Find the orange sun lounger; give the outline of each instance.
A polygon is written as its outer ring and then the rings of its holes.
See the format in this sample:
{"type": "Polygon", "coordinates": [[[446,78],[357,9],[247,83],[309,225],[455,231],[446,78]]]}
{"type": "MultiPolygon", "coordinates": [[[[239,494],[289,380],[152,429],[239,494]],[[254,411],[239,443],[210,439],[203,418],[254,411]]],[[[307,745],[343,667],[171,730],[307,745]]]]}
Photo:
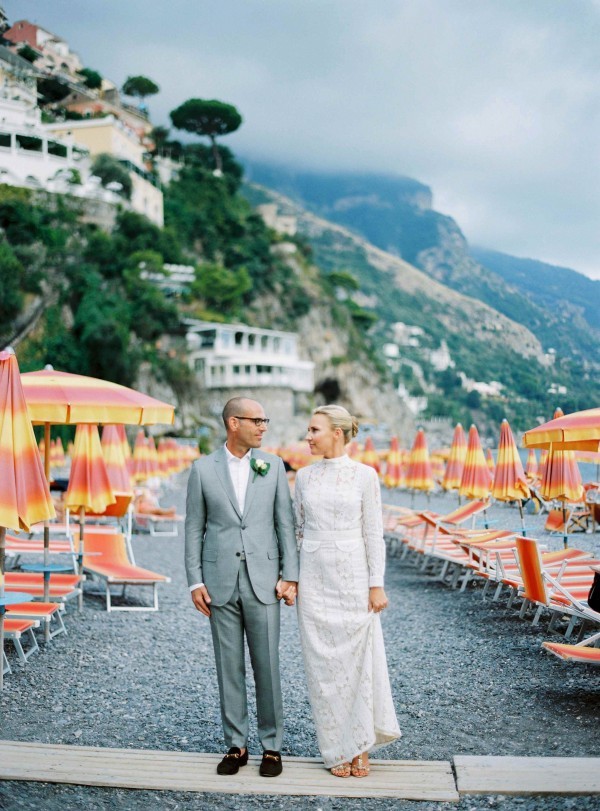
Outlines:
{"type": "MultiPolygon", "coordinates": [[[[39,621],[28,619],[12,619],[6,615],[4,622],[4,638],[12,641],[17,653],[20,663],[25,664],[30,655],[40,650],[33,632],[33,629],[39,626],[39,621]],[[29,638],[29,648],[25,650],[22,643],[22,638],[29,638]]],[[[4,651],[2,651],[3,665],[3,672],[8,674],[12,672],[4,651]]]]}
{"type": "Polygon", "coordinates": [[[157,584],[170,582],[170,578],[133,564],[129,560],[124,536],[120,533],[95,533],[84,537],[84,551],[83,568],[85,572],[104,582],[106,590],[106,611],[117,610],[142,611],[158,611],[158,605],[157,584]],[[110,585],[123,585],[123,596],[128,585],[153,587],[153,603],[152,607],[140,606],[112,606],[110,585]]]}
{"type": "Polygon", "coordinates": [[[598,633],[576,644],[572,644],[557,643],[545,641],[542,644],[542,648],[562,659],[569,662],[600,665],[600,648],[593,646],[596,642],[600,641],[600,633],[598,633]]]}
{"type": "Polygon", "coordinates": [[[42,622],[49,626],[54,622],[56,627],[52,630],[49,630],[48,639],[52,639],[61,633],[67,633],[63,620],[61,615],[64,609],[64,604],[56,602],[33,602],[19,603],[11,604],[8,610],[9,619],[22,619],[42,622]]]}

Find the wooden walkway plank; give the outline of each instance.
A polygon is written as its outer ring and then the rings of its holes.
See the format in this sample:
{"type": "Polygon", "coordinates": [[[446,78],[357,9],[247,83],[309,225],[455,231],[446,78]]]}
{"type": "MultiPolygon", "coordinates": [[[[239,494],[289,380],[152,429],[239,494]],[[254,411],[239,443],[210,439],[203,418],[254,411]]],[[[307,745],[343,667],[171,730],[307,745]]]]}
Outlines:
{"type": "Polygon", "coordinates": [[[42,744],[0,741],[0,779],[37,781],[126,788],[245,794],[357,797],[450,801],[458,800],[451,764],[445,761],[373,761],[370,777],[359,780],[341,780],[332,776],[317,759],[284,757],[284,771],[282,777],[271,779],[262,778],[258,773],[259,757],[251,757],[248,765],[235,776],[227,778],[216,774],[216,764],[222,756],[209,754],[42,744]]]}
{"type": "Polygon", "coordinates": [[[546,757],[532,757],[454,756],[454,762],[459,794],[472,794],[476,793],[491,794],[583,794],[587,795],[600,793],[600,758],[546,757]]]}

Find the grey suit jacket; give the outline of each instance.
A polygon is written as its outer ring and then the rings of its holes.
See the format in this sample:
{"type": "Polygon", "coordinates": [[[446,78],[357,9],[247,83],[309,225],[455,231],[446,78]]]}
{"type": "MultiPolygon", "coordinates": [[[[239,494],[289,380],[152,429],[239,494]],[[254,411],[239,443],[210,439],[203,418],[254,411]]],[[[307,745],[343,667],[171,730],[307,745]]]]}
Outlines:
{"type": "Polygon", "coordinates": [[[265,476],[256,475],[251,469],[247,488],[243,516],[240,512],[229,472],[225,449],[222,447],[210,455],[199,459],[192,466],[188,483],[185,528],[185,562],[188,585],[204,582],[214,606],[224,605],[232,595],[237,579],[241,559],[240,554],[245,551],[247,571],[256,597],[265,604],[276,602],[275,586],[280,576],[285,580],[298,581],[298,558],[290,493],[283,463],[279,457],[254,449],[251,456],[270,462],[270,469],[265,476]]]}

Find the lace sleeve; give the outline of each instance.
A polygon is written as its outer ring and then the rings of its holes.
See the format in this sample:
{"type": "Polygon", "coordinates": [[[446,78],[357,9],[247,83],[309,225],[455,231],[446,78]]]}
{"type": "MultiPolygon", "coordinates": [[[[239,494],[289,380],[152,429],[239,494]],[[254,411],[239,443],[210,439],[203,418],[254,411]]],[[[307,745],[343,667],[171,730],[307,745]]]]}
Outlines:
{"type": "Polygon", "coordinates": [[[297,547],[299,551],[302,544],[305,519],[300,484],[301,478],[298,471],[295,479],[294,496],[294,508],[295,528],[297,547]]]}
{"type": "Polygon", "coordinates": [[[362,531],[366,549],[369,572],[369,587],[383,587],[384,583],[385,559],[385,543],[383,537],[383,530],[381,496],[379,482],[376,472],[371,469],[367,469],[365,477],[362,498],[362,531]]]}

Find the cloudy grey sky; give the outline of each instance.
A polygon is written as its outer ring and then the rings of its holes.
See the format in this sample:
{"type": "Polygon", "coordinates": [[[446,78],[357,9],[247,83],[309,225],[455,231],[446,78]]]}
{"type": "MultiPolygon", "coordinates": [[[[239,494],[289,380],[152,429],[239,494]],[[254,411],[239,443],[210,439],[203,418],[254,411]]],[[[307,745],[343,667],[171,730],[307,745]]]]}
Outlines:
{"type": "Polygon", "coordinates": [[[217,98],[235,104],[245,117],[242,129],[226,141],[237,152],[306,168],[369,170],[409,175],[432,186],[436,209],[454,216],[470,240],[486,247],[566,265],[600,279],[600,0],[277,0],[9,0],[1,1],[11,21],[27,18],[66,38],[85,63],[120,84],[128,75],[142,73],[156,80],[162,92],[149,102],[154,123],[168,123],[168,112],[189,97],[217,98]]]}

